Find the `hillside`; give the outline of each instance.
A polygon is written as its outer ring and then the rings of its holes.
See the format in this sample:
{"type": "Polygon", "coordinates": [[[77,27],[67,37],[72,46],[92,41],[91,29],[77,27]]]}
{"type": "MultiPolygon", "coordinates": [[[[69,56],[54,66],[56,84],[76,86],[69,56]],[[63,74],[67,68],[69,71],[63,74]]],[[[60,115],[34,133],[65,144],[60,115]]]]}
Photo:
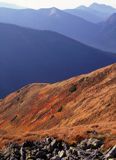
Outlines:
{"type": "Polygon", "coordinates": [[[88,72],[96,69],[116,62],[116,55],[101,51],[87,46],[80,43],[69,38],[54,32],[46,31],[41,31],[28,29],[6,24],[0,24],[0,43],[1,41],[0,50],[0,97],[6,95],[10,92],[18,89],[27,84],[35,82],[54,82],[66,79],[72,76],[88,72]]]}
{"type": "Polygon", "coordinates": [[[84,137],[100,137],[105,139],[107,146],[111,146],[115,145],[116,141],[116,126],[115,128],[116,120],[116,64],[97,70],[91,73],[79,76],[60,82],[52,84],[43,84],[37,83],[28,85],[21,89],[11,94],[5,98],[0,100],[0,142],[1,146],[10,141],[17,140],[19,143],[27,139],[38,139],[44,136],[49,135],[61,138],[66,141],[71,142],[81,139],[84,137]]]}

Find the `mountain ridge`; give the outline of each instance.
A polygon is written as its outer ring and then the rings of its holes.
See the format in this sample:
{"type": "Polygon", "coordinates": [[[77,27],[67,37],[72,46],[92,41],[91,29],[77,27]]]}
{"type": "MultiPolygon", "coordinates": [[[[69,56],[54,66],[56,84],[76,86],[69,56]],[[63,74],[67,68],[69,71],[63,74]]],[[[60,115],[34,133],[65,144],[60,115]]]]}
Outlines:
{"type": "Polygon", "coordinates": [[[13,141],[17,141],[21,142],[25,140],[32,139],[36,140],[47,135],[52,136],[58,137],[64,140],[69,142],[73,142],[77,139],[84,137],[93,136],[91,132],[96,132],[96,137],[101,137],[105,139],[105,143],[106,147],[110,146],[115,145],[115,127],[116,95],[116,64],[114,64],[109,66],[81,76],[74,77],[65,81],[58,82],[53,84],[34,84],[28,85],[21,89],[11,94],[4,99],[0,100],[0,128],[1,132],[0,138],[1,146],[8,142],[13,141]]]}
{"type": "Polygon", "coordinates": [[[116,62],[116,55],[111,53],[103,52],[99,50],[92,48],[74,40],[62,35],[55,32],[33,30],[12,25],[4,24],[0,24],[0,39],[1,43],[0,50],[0,58],[1,66],[0,71],[1,79],[0,84],[1,96],[7,95],[9,93],[27,84],[34,82],[54,82],[62,80],[78,74],[85,73],[89,72],[96,69],[116,62]],[[84,65],[86,67],[83,67],[83,63],[84,65]]]}
{"type": "Polygon", "coordinates": [[[71,14],[78,16],[80,16],[80,17],[85,19],[91,22],[98,23],[99,23],[106,20],[109,16],[112,16],[110,15],[116,12],[116,9],[111,6],[110,6],[103,4],[94,3],[89,6],[88,7],[84,6],[80,6],[76,8],[72,9],[66,9],[65,11],[71,14]]]}
{"type": "Polygon", "coordinates": [[[34,10],[30,9],[20,10],[12,10],[7,9],[7,10],[2,8],[1,10],[0,8],[0,22],[3,23],[15,24],[20,26],[29,28],[33,29],[44,30],[48,30],[57,32],[64,35],[80,41],[85,42],[85,43],[89,41],[90,40],[86,37],[93,37],[93,35],[98,28],[94,23],[88,21],[76,16],[70,14],[58,9],[56,10],[57,16],[54,16],[53,14],[50,16],[51,11],[53,11],[53,8],[44,9],[34,10]],[[86,27],[86,28],[84,27],[85,25],[86,27]],[[68,26],[70,27],[67,27],[68,26]]]}
{"type": "MultiPolygon", "coordinates": [[[[85,19],[79,16],[76,16],[67,12],[63,10],[60,10],[54,7],[50,8],[45,8],[37,10],[29,9],[24,9],[20,10],[12,9],[0,8],[0,22],[3,23],[12,24],[20,26],[38,30],[47,30],[59,33],[76,40],[87,45],[106,51],[115,53],[116,47],[115,38],[115,30],[109,27],[108,20],[112,18],[113,15],[111,14],[105,19],[101,22],[100,23],[96,23],[90,22],[86,17],[85,19]],[[104,29],[103,31],[105,25],[109,29],[108,33],[104,29]],[[109,37],[110,41],[109,45],[107,42],[109,37]],[[106,33],[107,37],[104,37],[106,33]]],[[[114,29],[115,23],[111,25],[114,29]]],[[[84,15],[88,17],[89,13],[84,15]]],[[[97,19],[93,16],[92,15],[93,19],[97,19]]],[[[91,12],[88,8],[88,12],[91,12]]],[[[102,12],[98,14],[102,15],[102,12]]],[[[97,13],[96,11],[93,13],[97,13]]],[[[114,16],[115,18],[115,13],[114,16]]]]}

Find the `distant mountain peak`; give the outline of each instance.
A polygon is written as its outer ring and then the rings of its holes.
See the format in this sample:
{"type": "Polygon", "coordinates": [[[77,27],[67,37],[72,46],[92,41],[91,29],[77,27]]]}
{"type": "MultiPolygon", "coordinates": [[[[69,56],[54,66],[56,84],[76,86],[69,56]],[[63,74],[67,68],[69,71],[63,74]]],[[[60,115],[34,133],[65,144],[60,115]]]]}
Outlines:
{"type": "Polygon", "coordinates": [[[93,3],[89,6],[92,7],[101,5],[103,4],[93,3]]]}
{"type": "Polygon", "coordinates": [[[86,6],[82,5],[78,7],[75,8],[78,9],[83,9],[88,8],[86,6]]]}
{"type": "MultiPolygon", "coordinates": [[[[102,4],[97,3],[93,3],[89,6],[92,7],[100,7],[101,6],[102,7],[106,7],[108,5],[102,4]]],[[[108,6],[108,7],[109,7],[110,6],[108,6]]]]}
{"type": "Polygon", "coordinates": [[[116,9],[111,6],[104,4],[94,3],[90,5],[89,8],[95,9],[98,10],[102,10],[100,11],[104,10],[111,11],[116,9]]]}
{"type": "Polygon", "coordinates": [[[55,7],[52,7],[49,9],[59,11],[59,9],[55,7]]]}
{"type": "Polygon", "coordinates": [[[50,8],[50,11],[49,16],[59,16],[59,12],[60,10],[55,7],[51,7],[53,8],[50,8]]]}
{"type": "Polygon", "coordinates": [[[49,16],[59,17],[60,15],[63,11],[62,11],[59,9],[55,7],[50,7],[52,8],[42,8],[38,10],[40,14],[41,13],[42,15],[49,16]]]}

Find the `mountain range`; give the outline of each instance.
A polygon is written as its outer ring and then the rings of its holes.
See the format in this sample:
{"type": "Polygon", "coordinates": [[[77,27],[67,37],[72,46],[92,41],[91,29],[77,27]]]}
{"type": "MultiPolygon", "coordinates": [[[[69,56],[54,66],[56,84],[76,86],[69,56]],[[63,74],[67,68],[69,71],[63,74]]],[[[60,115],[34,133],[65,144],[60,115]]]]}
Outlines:
{"type": "Polygon", "coordinates": [[[67,9],[65,10],[66,12],[80,17],[85,19],[86,20],[90,21],[91,22],[97,23],[107,20],[107,18],[108,18],[114,13],[116,13],[116,8],[114,8],[110,6],[109,6],[102,4],[94,3],[88,7],[84,6],[80,6],[76,8],[72,9],[67,9]]]}
{"type": "Polygon", "coordinates": [[[48,30],[57,32],[63,34],[67,36],[85,43],[89,43],[91,37],[91,40],[93,36],[97,31],[98,27],[96,25],[81,18],[76,16],[74,16],[58,9],[54,7],[53,8],[34,10],[30,9],[18,10],[2,8],[0,10],[0,22],[5,23],[14,24],[25,27],[35,29],[48,30]]]}
{"type": "Polygon", "coordinates": [[[85,73],[107,65],[116,62],[116,54],[109,53],[105,52],[92,48],[74,40],[64,36],[55,32],[45,31],[41,31],[24,28],[13,25],[4,24],[0,24],[0,43],[1,41],[0,50],[0,76],[1,74],[0,83],[0,96],[4,96],[10,92],[15,90],[26,84],[34,82],[54,82],[68,78],[74,75],[85,73]]]}
{"type": "MultiPolygon", "coordinates": [[[[79,17],[65,12],[54,7],[52,8],[35,10],[31,9],[24,9],[20,10],[4,8],[0,8],[0,22],[5,23],[13,24],[33,29],[54,31],[74,39],[83,43],[90,46],[103,50],[116,53],[116,47],[115,26],[114,21],[116,18],[116,14],[111,15],[108,19],[96,24],[88,21],[88,19],[84,19],[79,17]],[[109,19],[115,19],[112,21],[110,21],[110,27],[109,24],[109,19]],[[110,39],[110,44],[109,41],[106,39],[110,39]],[[107,31],[106,27],[107,28],[109,29],[107,31]]],[[[106,5],[106,9],[104,9],[104,12],[108,10],[106,5]]],[[[104,6],[99,5],[99,8],[104,6]]],[[[94,5],[90,6],[91,9],[92,6],[96,7],[94,5]]],[[[100,15],[104,15],[102,14],[100,13],[100,15]]],[[[97,12],[98,11],[94,12],[97,13],[97,12]]],[[[110,13],[110,8],[109,11],[110,13]]]]}
{"type": "Polygon", "coordinates": [[[8,143],[13,142],[18,142],[19,144],[27,140],[37,140],[47,136],[53,136],[68,142],[73,143],[87,137],[92,137],[100,139],[104,139],[105,143],[105,147],[110,147],[116,145],[116,138],[115,140],[116,131],[115,127],[116,121],[115,115],[116,109],[116,64],[100,69],[91,73],[79,76],[60,82],[52,84],[36,83],[28,85],[13,93],[8,96],[0,101],[0,147],[1,147],[8,143]]]}

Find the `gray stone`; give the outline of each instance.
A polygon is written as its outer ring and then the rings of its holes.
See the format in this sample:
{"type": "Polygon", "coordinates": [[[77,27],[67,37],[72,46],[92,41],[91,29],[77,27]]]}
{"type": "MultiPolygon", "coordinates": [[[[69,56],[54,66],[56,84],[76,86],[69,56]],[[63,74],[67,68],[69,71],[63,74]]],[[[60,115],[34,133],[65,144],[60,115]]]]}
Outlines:
{"type": "Polygon", "coordinates": [[[65,151],[63,150],[61,151],[59,151],[58,154],[60,158],[64,157],[65,155],[65,151]]]}
{"type": "Polygon", "coordinates": [[[108,152],[105,156],[105,158],[116,158],[116,144],[112,149],[108,151],[108,152]]]}

